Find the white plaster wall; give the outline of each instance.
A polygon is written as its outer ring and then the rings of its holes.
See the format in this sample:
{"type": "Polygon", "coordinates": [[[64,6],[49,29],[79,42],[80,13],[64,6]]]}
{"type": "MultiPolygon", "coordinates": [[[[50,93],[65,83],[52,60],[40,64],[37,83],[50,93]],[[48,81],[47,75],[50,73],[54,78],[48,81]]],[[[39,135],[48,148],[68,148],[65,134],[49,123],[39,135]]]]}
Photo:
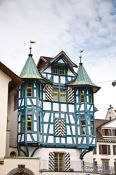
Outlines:
{"type": "Polygon", "coordinates": [[[7,125],[7,112],[8,96],[8,84],[10,80],[11,82],[11,78],[7,76],[4,72],[0,70],[0,158],[3,158],[5,156],[6,146],[6,131],[7,127],[6,129],[7,125]]]}
{"type": "Polygon", "coordinates": [[[8,105],[8,117],[9,123],[10,137],[10,145],[8,146],[15,147],[16,147],[17,141],[17,121],[18,111],[16,110],[14,110],[14,95],[16,94],[16,90],[14,90],[9,94],[8,105]]]}
{"type": "Polygon", "coordinates": [[[34,156],[35,157],[39,157],[40,159],[40,169],[44,169],[48,170],[49,168],[49,153],[52,152],[59,152],[68,153],[70,154],[70,158],[71,168],[75,170],[76,171],[81,171],[81,163],[80,156],[81,150],[79,149],[73,149],[57,148],[41,148],[37,150],[34,156]]]}
{"type": "Polygon", "coordinates": [[[89,163],[93,163],[93,151],[90,152],[86,154],[85,153],[84,160],[84,161],[89,163]]]}
{"type": "Polygon", "coordinates": [[[102,129],[109,128],[114,129],[112,128],[116,129],[116,119],[115,119],[111,121],[110,121],[104,125],[103,125],[102,129]]]}

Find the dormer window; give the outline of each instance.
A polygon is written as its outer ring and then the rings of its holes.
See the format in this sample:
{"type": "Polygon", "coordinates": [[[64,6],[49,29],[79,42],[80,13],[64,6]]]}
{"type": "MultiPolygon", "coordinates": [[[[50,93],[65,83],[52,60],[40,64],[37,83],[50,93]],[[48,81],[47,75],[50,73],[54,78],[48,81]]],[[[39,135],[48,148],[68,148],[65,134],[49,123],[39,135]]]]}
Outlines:
{"type": "Polygon", "coordinates": [[[65,75],[65,67],[63,66],[59,66],[55,65],[53,68],[53,72],[54,74],[65,75]]]}
{"type": "Polygon", "coordinates": [[[64,66],[60,66],[59,72],[60,70],[60,75],[65,75],[65,70],[64,66]]]}
{"type": "Polygon", "coordinates": [[[53,68],[53,72],[54,74],[58,74],[58,66],[54,66],[53,68]]]}

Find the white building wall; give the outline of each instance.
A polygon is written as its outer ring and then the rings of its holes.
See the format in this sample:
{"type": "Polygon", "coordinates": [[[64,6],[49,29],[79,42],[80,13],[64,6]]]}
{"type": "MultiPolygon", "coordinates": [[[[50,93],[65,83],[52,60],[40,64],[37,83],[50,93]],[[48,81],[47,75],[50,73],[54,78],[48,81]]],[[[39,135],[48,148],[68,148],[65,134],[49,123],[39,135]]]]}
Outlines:
{"type": "Polygon", "coordinates": [[[4,72],[0,70],[0,103],[1,101],[0,106],[0,158],[3,158],[5,156],[6,146],[6,137],[7,121],[7,113],[8,97],[8,85],[10,80],[11,82],[11,78],[7,76],[4,72]]]}
{"type": "MultiPolygon", "coordinates": [[[[77,149],[73,149],[57,148],[41,148],[39,149],[38,149],[34,155],[34,157],[38,158],[36,157],[40,158],[40,169],[44,169],[48,170],[49,168],[49,153],[52,152],[68,153],[70,154],[70,163],[71,167],[70,168],[75,170],[73,171],[81,171],[81,162],[80,158],[81,150],[77,149]]],[[[32,151],[31,148],[30,150],[32,151]]]]}

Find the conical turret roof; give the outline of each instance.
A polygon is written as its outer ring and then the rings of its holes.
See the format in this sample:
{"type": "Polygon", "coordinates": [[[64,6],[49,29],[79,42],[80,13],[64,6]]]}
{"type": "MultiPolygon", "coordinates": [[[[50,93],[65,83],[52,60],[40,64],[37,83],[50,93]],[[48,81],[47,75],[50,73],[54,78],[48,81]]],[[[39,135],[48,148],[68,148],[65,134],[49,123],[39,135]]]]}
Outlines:
{"type": "Polygon", "coordinates": [[[77,75],[74,81],[70,83],[68,83],[68,85],[80,87],[79,86],[81,87],[84,86],[88,86],[93,87],[93,91],[96,92],[101,88],[97,86],[91,81],[91,80],[82,63],[79,63],[79,65],[77,75]]]}
{"type": "Polygon", "coordinates": [[[31,53],[28,55],[28,58],[21,72],[20,76],[21,78],[32,79],[42,79],[42,78],[39,72],[38,71],[35,63],[31,53]]]}
{"type": "Polygon", "coordinates": [[[87,86],[92,86],[94,91],[95,92],[96,92],[101,88],[97,86],[91,81],[91,80],[83,65],[82,63],[79,63],[78,73],[77,80],[78,82],[78,86],[84,86],[82,85],[87,86]]]}

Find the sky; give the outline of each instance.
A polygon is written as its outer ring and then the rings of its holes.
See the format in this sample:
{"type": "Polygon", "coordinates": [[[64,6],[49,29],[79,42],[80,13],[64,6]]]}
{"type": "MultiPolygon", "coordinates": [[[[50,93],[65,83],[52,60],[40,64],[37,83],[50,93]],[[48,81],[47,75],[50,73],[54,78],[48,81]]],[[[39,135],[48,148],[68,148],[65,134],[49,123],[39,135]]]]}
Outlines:
{"type": "Polygon", "coordinates": [[[112,81],[116,80],[116,0],[0,0],[0,61],[13,71],[19,76],[28,56],[29,50],[29,41],[32,40],[36,41],[36,43],[33,47],[32,51],[34,60],[37,64],[40,56],[48,56],[53,57],[57,55],[60,51],[64,50],[74,63],[75,62],[78,66],[79,60],[80,50],[84,50],[82,57],[82,62],[92,81],[101,88],[95,95],[95,105],[98,110],[95,115],[96,118],[104,119],[106,115],[108,108],[110,104],[116,109],[116,87],[112,87],[112,81]]]}

